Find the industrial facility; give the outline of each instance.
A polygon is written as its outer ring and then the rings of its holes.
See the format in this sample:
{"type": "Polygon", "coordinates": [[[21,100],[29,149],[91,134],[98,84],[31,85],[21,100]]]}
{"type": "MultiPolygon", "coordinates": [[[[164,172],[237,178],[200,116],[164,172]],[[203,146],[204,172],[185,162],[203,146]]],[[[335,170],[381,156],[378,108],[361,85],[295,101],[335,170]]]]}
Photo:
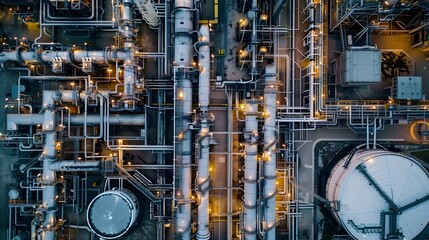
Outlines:
{"type": "Polygon", "coordinates": [[[98,240],[111,239],[134,240],[277,240],[350,240],[429,239],[429,118],[429,33],[429,2],[418,0],[0,0],[0,203],[3,209],[0,219],[0,240],[98,240]]]}

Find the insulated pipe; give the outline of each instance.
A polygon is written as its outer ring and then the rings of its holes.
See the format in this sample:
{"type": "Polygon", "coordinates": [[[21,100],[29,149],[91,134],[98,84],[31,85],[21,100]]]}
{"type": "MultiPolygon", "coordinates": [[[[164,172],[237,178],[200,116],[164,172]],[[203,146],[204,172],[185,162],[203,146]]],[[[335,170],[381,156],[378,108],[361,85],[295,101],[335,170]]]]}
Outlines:
{"type": "Polygon", "coordinates": [[[265,202],[264,213],[264,218],[265,222],[264,227],[265,232],[264,239],[276,239],[276,234],[275,228],[276,226],[276,143],[275,145],[276,137],[276,106],[277,102],[276,98],[277,94],[276,73],[276,69],[275,65],[267,65],[265,75],[264,104],[265,109],[264,132],[264,185],[263,194],[265,202]]]}
{"type": "Polygon", "coordinates": [[[193,44],[190,34],[193,30],[193,20],[192,16],[193,0],[175,0],[174,19],[175,30],[174,41],[174,47],[175,51],[174,62],[179,68],[178,74],[175,71],[175,84],[177,84],[175,96],[177,97],[176,101],[175,120],[175,134],[178,139],[175,146],[175,157],[181,171],[178,174],[180,189],[177,195],[178,210],[176,218],[176,231],[179,235],[180,239],[191,240],[191,178],[192,174],[191,167],[191,157],[192,151],[191,132],[188,125],[191,125],[192,111],[192,86],[187,69],[192,67],[192,55],[193,44]]]}
{"type": "Polygon", "coordinates": [[[198,51],[199,53],[198,63],[199,67],[199,100],[200,110],[204,113],[208,112],[210,94],[210,38],[209,33],[210,35],[209,26],[207,25],[201,25],[200,30],[200,36],[199,43],[201,44],[198,51]]]}
{"type": "Polygon", "coordinates": [[[176,111],[176,129],[179,140],[176,147],[176,161],[179,162],[181,171],[179,177],[180,190],[177,197],[180,199],[178,204],[177,223],[176,231],[183,237],[179,239],[191,239],[191,227],[190,223],[191,219],[191,178],[192,174],[191,167],[191,157],[192,151],[191,132],[189,128],[192,112],[192,89],[191,82],[188,77],[187,79],[181,79],[181,86],[177,87],[179,99],[177,101],[179,105],[176,111]]]}
{"type": "Polygon", "coordinates": [[[198,51],[199,53],[199,104],[202,118],[200,132],[200,157],[198,163],[198,175],[197,179],[198,189],[198,195],[200,202],[198,209],[198,227],[196,236],[198,240],[206,240],[210,239],[209,222],[209,162],[210,142],[208,120],[208,116],[210,93],[210,59],[209,34],[210,34],[208,25],[201,25],[200,30],[200,38],[199,43],[201,44],[198,51]]]}
{"type": "Polygon", "coordinates": [[[315,58],[315,37],[317,33],[316,34],[315,28],[316,30],[315,15],[315,7],[313,2],[311,1],[309,8],[309,18],[310,26],[309,47],[309,57],[310,55],[309,61],[310,59],[309,67],[310,71],[309,76],[309,109],[310,119],[314,119],[314,104],[315,100],[314,91],[314,87],[315,65],[316,67],[315,58]]]}
{"type": "Polygon", "coordinates": [[[253,0],[252,3],[252,7],[250,11],[248,13],[250,19],[251,17],[252,21],[252,33],[251,37],[252,55],[252,63],[251,72],[252,80],[256,80],[256,75],[258,74],[257,65],[257,46],[258,42],[257,35],[257,11],[259,10],[257,4],[257,0],[253,0]]]}
{"type": "Polygon", "coordinates": [[[23,51],[20,47],[14,51],[1,52],[0,57],[0,63],[11,61],[19,62],[23,63],[27,61],[30,62],[37,62],[42,63],[51,62],[55,58],[59,58],[62,62],[67,63],[82,62],[82,58],[91,58],[91,60],[98,64],[104,64],[109,62],[122,61],[126,60],[132,54],[126,51],[116,50],[112,50],[108,49],[104,51],[88,51],[84,50],[62,51],[57,51],[45,50],[40,53],[36,53],[33,51],[23,51]]]}
{"type": "Polygon", "coordinates": [[[56,198],[57,194],[56,181],[56,172],[49,169],[49,165],[56,161],[55,157],[56,153],[55,146],[55,129],[56,121],[54,100],[56,96],[56,91],[43,91],[43,107],[46,109],[43,115],[43,120],[42,129],[44,136],[43,159],[43,166],[41,183],[42,187],[42,206],[38,210],[44,213],[41,230],[41,240],[53,240],[57,239],[56,234],[57,220],[56,216],[57,206],[56,198]]]}
{"type": "Polygon", "coordinates": [[[132,98],[134,95],[134,87],[136,79],[136,66],[134,57],[134,53],[136,50],[134,41],[136,29],[134,22],[133,11],[134,0],[122,0],[122,4],[120,10],[119,30],[121,34],[124,39],[124,49],[126,50],[126,54],[124,60],[124,89],[123,96],[127,98],[132,98]]]}
{"type": "Polygon", "coordinates": [[[245,106],[245,127],[244,131],[245,147],[245,152],[244,185],[244,200],[243,204],[244,208],[244,214],[243,231],[245,240],[256,240],[257,234],[257,182],[258,178],[257,173],[258,133],[258,122],[257,118],[258,112],[258,106],[255,100],[249,100],[245,106]]]}
{"type": "Polygon", "coordinates": [[[67,171],[100,171],[100,169],[101,161],[87,160],[81,160],[77,161],[69,160],[63,160],[61,161],[56,161],[50,164],[48,167],[51,171],[57,171],[55,172],[62,171],[60,172],[67,171]]]}
{"type": "MultiPolygon", "coordinates": [[[[7,114],[7,130],[10,131],[18,130],[18,125],[36,125],[44,123],[44,114],[7,114]]],[[[109,115],[109,124],[112,125],[145,125],[145,114],[132,115],[116,114],[114,115],[109,115]]],[[[84,115],[72,115],[69,117],[64,117],[64,123],[67,124],[70,120],[70,125],[83,125],[85,122],[84,115]]],[[[98,124],[101,120],[100,115],[96,114],[90,114],[92,115],[87,115],[86,124],[91,125],[98,124]]]]}
{"type": "Polygon", "coordinates": [[[209,152],[210,142],[209,129],[205,122],[203,122],[200,131],[200,138],[201,136],[200,145],[200,157],[198,163],[198,175],[197,179],[198,189],[197,193],[199,198],[200,203],[198,207],[198,227],[196,237],[199,240],[206,240],[210,239],[209,222],[209,190],[210,186],[209,169],[209,152]]]}

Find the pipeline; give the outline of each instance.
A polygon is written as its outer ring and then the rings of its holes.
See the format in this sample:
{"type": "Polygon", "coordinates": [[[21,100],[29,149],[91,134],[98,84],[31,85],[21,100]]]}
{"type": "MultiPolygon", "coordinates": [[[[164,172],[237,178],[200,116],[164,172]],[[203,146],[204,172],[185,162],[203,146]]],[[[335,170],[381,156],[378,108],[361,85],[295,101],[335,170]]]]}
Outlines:
{"type": "MultiPolygon", "coordinates": [[[[18,130],[18,126],[21,125],[25,126],[28,125],[38,125],[43,123],[43,114],[7,114],[7,131],[13,131],[18,130]]],[[[138,125],[142,126],[145,125],[145,115],[143,114],[133,115],[116,114],[112,115],[109,115],[109,125],[138,125]]],[[[78,126],[99,124],[102,120],[100,116],[96,114],[86,115],[86,121],[84,115],[77,115],[65,116],[63,121],[65,125],[69,125],[67,124],[78,126]]]]}
{"type": "Polygon", "coordinates": [[[135,58],[134,54],[137,50],[134,42],[135,40],[137,29],[134,22],[133,13],[134,13],[133,8],[134,3],[133,0],[122,0],[122,4],[120,10],[119,30],[124,40],[124,49],[126,53],[124,60],[124,98],[134,98],[134,88],[136,77],[136,69],[135,58]]]}
{"type": "Polygon", "coordinates": [[[43,115],[43,120],[42,129],[45,139],[43,150],[43,165],[41,185],[42,185],[42,206],[36,211],[43,213],[43,218],[35,220],[40,220],[41,228],[41,240],[53,240],[57,239],[56,234],[56,230],[58,222],[56,217],[57,205],[56,199],[57,193],[56,180],[56,172],[50,169],[49,165],[56,161],[55,157],[56,153],[55,147],[56,143],[55,138],[56,116],[55,112],[54,99],[53,97],[54,93],[53,91],[43,91],[43,107],[46,109],[43,115]]]}
{"type": "Polygon", "coordinates": [[[276,222],[276,105],[277,103],[276,98],[277,92],[276,73],[276,69],[275,65],[267,65],[265,75],[264,103],[265,107],[264,118],[265,116],[264,125],[264,154],[263,152],[264,160],[264,183],[263,196],[265,201],[264,212],[264,221],[265,219],[264,230],[265,232],[264,239],[276,239],[276,234],[275,230],[276,222]]]}
{"type": "Polygon", "coordinates": [[[199,67],[200,71],[199,76],[199,102],[201,114],[201,126],[199,134],[200,136],[200,157],[198,163],[198,175],[197,179],[198,191],[197,191],[200,202],[198,209],[198,220],[197,239],[202,240],[206,240],[210,239],[209,222],[209,178],[210,180],[209,171],[209,148],[210,140],[208,120],[208,116],[210,93],[210,67],[209,26],[203,24],[200,28],[199,55],[199,67]]]}
{"type": "Polygon", "coordinates": [[[189,128],[191,124],[192,112],[192,86],[189,74],[187,72],[189,68],[192,68],[192,51],[193,47],[192,40],[190,33],[194,30],[193,25],[193,19],[192,14],[193,4],[193,0],[175,0],[174,19],[175,30],[174,41],[174,49],[175,53],[174,60],[175,65],[179,68],[178,73],[174,72],[174,79],[176,86],[175,96],[177,97],[176,101],[175,120],[175,134],[177,138],[175,149],[175,153],[176,163],[179,167],[178,177],[180,189],[176,197],[177,203],[176,232],[179,236],[179,239],[191,239],[191,178],[192,174],[191,169],[192,144],[191,137],[191,132],[189,128]]]}
{"type": "Polygon", "coordinates": [[[243,225],[244,239],[249,240],[257,240],[257,183],[258,179],[257,170],[257,163],[258,141],[259,136],[258,131],[258,122],[257,118],[258,114],[258,103],[253,99],[247,101],[245,108],[245,128],[244,132],[245,146],[245,169],[243,183],[244,181],[244,200],[243,204],[244,208],[244,220],[243,225]]]}

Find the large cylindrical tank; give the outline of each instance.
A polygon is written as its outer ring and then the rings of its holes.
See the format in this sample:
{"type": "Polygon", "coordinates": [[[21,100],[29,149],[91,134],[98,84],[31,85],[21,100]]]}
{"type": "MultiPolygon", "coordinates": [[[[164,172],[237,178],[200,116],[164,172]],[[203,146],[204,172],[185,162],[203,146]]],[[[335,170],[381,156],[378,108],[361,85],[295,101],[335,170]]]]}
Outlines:
{"type": "Polygon", "coordinates": [[[429,176],[427,171],[413,158],[397,153],[379,150],[358,150],[352,152],[337,163],[333,168],[326,184],[326,197],[330,202],[334,216],[349,234],[357,239],[398,239],[415,239],[429,224],[429,176]]]}
{"type": "Polygon", "coordinates": [[[120,191],[116,190],[107,191],[95,197],[88,206],[87,216],[88,226],[95,234],[104,239],[115,239],[120,237],[127,232],[135,221],[138,214],[138,202],[136,196],[126,189],[120,191]]]}

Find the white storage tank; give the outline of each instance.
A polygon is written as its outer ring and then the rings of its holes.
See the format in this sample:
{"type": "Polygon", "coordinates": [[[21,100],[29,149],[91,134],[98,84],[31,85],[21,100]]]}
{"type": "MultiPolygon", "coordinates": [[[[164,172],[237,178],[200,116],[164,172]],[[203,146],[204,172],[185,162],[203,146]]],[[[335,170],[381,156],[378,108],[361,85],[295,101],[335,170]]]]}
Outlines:
{"type": "Polygon", "coordinates": [[[343,86],[357,86],[362,85],[375,84],[380,83],[381,79],[381,51],[372,47],[368,47],[362,48],[350,48],[345,51],[341,56],[341,61],[340,65],[341,69],[341,82],[343,86]]]}
{"type": "Polygon", "coordinates": [[[427,226],[429,222],[429,179],[428,172],[413,158],[396,153],[379,150],[358,150],[352,152],[335,165],[326,184],[326,197],[330,202],[334,216],[349,234],[357,239],[370,239],[374,240],[385,239],[415,239],[427,226]]]}
{"type": "Polygon", "coordinates": [[[134,194],[127,190],[123,189],[124,190],[113,190],[102,193],[95,197],[88,206],[87,216],[88,226],[95,234],[104,239],[115,239],[120,237],[128,231],[137,218],[138,212],[138,202],[134,194]]]}

